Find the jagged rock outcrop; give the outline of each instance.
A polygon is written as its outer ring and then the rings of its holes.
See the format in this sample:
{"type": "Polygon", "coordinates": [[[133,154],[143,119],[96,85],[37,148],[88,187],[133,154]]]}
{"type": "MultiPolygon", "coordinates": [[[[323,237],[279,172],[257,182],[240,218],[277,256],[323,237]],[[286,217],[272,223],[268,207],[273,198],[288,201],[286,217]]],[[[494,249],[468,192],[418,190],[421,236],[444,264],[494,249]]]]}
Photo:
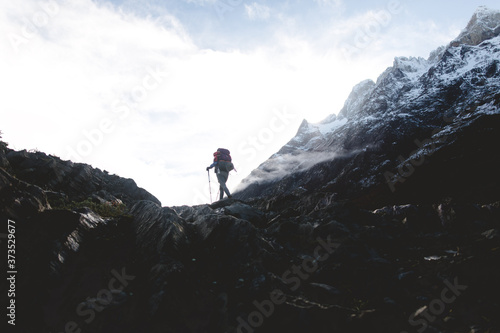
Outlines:
{"type": "Polygon", "coordinates": [[[450,46],[457,46],[461,44],[470,45],[478,45],[484,41],[492,38],[500,34],[500,11],[492,10],[484,6],[480,6],[476,11],[469,22],[467,26],[454,41],[451,42],[450,46]]]}
{"type": "Polygon", "coordinates": [[[14,175],[18,179],[37,186],[45,191],[47,196],[60,204],[72,201],[79,202],[90,198],[98,203],[111,202],[122,202],[129,206],[139,200],[149,200],[161,204],[159,200],[145,190],[138,187],[132,179],[126,179],[115,175],[111,175],[106,172],[81,163],[74,163],[70,161],[64,161],[57,157],[38,152],[16,151],[8,149],[0,153],[1,159],[5,161],[4,169],[14,175]]]}

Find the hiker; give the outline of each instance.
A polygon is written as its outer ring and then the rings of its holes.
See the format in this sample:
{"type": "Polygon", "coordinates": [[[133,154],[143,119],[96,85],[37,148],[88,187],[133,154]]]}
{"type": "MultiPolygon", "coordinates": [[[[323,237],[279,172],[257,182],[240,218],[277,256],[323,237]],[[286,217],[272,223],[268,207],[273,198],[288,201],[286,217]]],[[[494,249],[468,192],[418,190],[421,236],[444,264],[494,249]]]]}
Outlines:
{"type": "Polygon", "coordinates": [[[229,175],[229,172],[235,168],[231,160],[230,151],[223,148],[219,148],[214,154],[214,162],[208,167],[206,169],[208,172],[211,168],[215,167],[215,172],[217,176],[218,181],[220,185],[220,200],[222,200],[225,192],[230,199],[232,197],[226,185],[227,180],[229,175]]]}

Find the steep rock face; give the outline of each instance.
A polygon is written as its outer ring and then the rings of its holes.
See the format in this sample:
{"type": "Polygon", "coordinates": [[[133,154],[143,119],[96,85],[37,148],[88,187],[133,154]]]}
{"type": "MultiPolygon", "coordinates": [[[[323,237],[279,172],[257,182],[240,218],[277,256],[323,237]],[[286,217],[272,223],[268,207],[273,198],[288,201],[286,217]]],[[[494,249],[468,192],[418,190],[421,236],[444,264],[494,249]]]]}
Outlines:
{"type": "MultiPolygon", "coordinates": [[[[436,177],[427,177],[433,168],[444,170],[450,152],[457,150],[458,142],[468,142],[472,149],[461,153],[454,173],[439,172],[443,182],[449,184],[462,182],[472,170],[493,171],[500,162],[490,154],[477,154],[476,149],[496,151],[494,142],[499,138],[498,129],[500,98],[500,38],[496,31],[493,35],[483,34],[483,40],[479,44],[467,43],[452,44],[446,48],[438,48],[427,60],[420,58],[396,58],[393,65],[380,75],[376,83],[366,80],[355,87],[337,117],[331,116],[319,124],[303,123],[293,139],[243,181],[236,196],[243,199],[261,196],[274,196],[279,193],[294,191],[300,188],[307,190],[319,188],[328,193],[335,193],[339,199],[365,196],[365,200],[378,199],[374,206],[399,200],[404,203],[411,200],[410,193],[420,192],[435,181],[436,177]]],[[[471,34],[481,27],[489,32],[494,25],[500,23],[499,12],[480,9],[462,35],[471,34]]],[[[500,178],[493,173],[488,177],[478,176],[476,191],[481,191],[490,183],[499,184],[500,178]]],[[[444,190],[433,193],[443,197],[452,196],[454,192],[444,190]]]]}
{"type": "Polygon", "coordinates": [[[352,119],[356,113],[367,100],[377,85],[371,80],[365,80],[358,84],[353,88],[351,93],[345,103],[343,108],[339,113],[339,118],[343,118],[352,119]]]}

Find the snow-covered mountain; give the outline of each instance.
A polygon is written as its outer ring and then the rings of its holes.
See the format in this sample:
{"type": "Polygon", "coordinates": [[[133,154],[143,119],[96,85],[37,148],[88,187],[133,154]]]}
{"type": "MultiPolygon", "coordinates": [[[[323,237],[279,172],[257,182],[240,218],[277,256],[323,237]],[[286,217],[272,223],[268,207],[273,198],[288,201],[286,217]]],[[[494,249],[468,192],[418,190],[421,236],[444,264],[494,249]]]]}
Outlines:
{"type": "MultiPolygon", "coordinates": [[[[396,57],[392,66],[386,69],[375,82],[368,79],[355,86],[338,115],[332,114],[320,123],[311,124],[304,120],[294,138],[255,170],[241,184],[239,196],[243,198],[271,195],[298,189],[307,190],[318,187],[325,191],[352,198],[370,192],[377,197],[414,191],[410,185],[418,181],[420,185],[434,179],[429,174],[440,175],[444,182],[453,182],[452,171],[443,176],[441,169],[447,160],[442,160],[452,149],[460,152],[464,147],[463,140],[474,140],[473,149],[486,146],[482,140],[498,138],[500,110],[500,11],[479,7],[461,34],[448,45],[439,48],[431,53],[428,59],[409,57],[396,57]],[[426,171],[430,167],[439,169],[434,172],[426,171]],[[422,184],[423,174],[427,177],[422,184]]],[[[489,169],[491,154],[483,156],[485,167],[489,169]]],[[[470,165],[466,159],[460,166],[470,165]]],[[[440,195],[450,195],[444,189],[440,195]]],[[[474,160],[478,162],[482,159],[475,156],[474,160]]]]}

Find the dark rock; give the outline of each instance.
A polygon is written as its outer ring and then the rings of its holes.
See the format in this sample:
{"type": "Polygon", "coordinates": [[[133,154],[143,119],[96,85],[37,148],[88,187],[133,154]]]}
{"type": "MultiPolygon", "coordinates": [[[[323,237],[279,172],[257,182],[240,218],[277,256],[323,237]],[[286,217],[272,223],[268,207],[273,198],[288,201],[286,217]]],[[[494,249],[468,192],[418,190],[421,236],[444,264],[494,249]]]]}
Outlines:
{"type": "Polygon", "coordinates": [[[230,215],[235,217],[241,219],[248,221],[255,225],[257,227],[265,227],[267,223],[265,214],[257,209],[245,204],[237,202],[223,208],[226,215],[230,215]]]}
{"type": "Polygon", "coordinates": [[[490,230],[483,232],[482,234],[486,239],[490,239],[489,240],[498,238],[498,230],[494,229],[490,229],[490,230]]]}
{"type": "Polygon", "coordinates": [[[414,276],[415,272],[413,271],[406,271],[408,272],[403,272],[398,274],[397,278],[399,279],[397,280],[403,280],[408,278],[414,276]]]}
{"type": "Polygon", "coordinates": [[[44,191],[46,195],[49,202],[56,203],[67,204],[70,202],[68,197],[65,193],[61,192],[48,191],[44,191]]]}
{"type": "Polygon", "coordinates": [[[114,197],[123,201],[126,205],[131,206],[134,202],[142,200],[149,200],[161,204],[155,197],[143,189],[138,187],[132,179],[125,179],[114,175],[110,175],[98,169],[93,168],[89,165],[64,161],[55,156],[51,156],[38,152],[34,153],[30,153],[26,151],[9,151],[6,156],[13,171],[19,179],[38,186],[48,191],[65,193],[71,201],[79,202],[93,196],[98,201],[97,197],[104,199],[106,201],[113,201],[107,199],[114,197]]]}
{"type": "Polygon", "coordinates": [[[336,288],[325,284],[317,283],[311,283],[310,285],[316,288],[318,288],[332,295],[340,295],[343,293],[338,289],[336,288]]]}
{"type": "Polygon", "coordinates": [[[131,208],[130,213],[134,218],[134,225],[135,229],[137,246],[147,252],[144,254],[149,258],[153,259],[167,252],[181,253],[188,245],[191,228],[173,209],[166,207],[162,208],[157,204],[151,201],[139,201],[131,208]]]}
{"type": "Polygon", "coordinates": [[[243,201],[232,198],[225,198],[221,200],[215,202],[208,206],[212,209],[216,209],[223,208],[238,202],[242,203],[243,201]]]}
{"type": "Polygon", "coordinates": [[[91,199],[95,202],[101,204],[122,204],[123,202],[119,199],[115,197],[115,196],[104,190],[101,190],[91,195],[91,199]]]}
{"type": "Polygon", "coordinates": [[[23,219],[50,208],[45,192],[37,186],[32,185],[23,181],[18,180],[2,169],[0,169],[0,215],[3,219],[7,218],[16,219],[23,219]]]}
{"type": "Polygon", "coordinates": [[[178,215],[188,222],[193,222],[200,218],[202,218],[206,215],[214,213],[213,209],[210,208],[209,205],[202,205],[200,206],[188,206],[172,207],[172,209],[176,211],[178,215]]]}
{"type": "Polygon", "coordinates": [[[409,205],[397,205],[389,207],[382,207],[384,208],[374,210],[373,213],[382,215],[383,216],[388,216],[392,218],[397,218],[406,217],[410,214],[415,213],[419,210],[418,209],[415,205],[407,204],[409,205]]]}

